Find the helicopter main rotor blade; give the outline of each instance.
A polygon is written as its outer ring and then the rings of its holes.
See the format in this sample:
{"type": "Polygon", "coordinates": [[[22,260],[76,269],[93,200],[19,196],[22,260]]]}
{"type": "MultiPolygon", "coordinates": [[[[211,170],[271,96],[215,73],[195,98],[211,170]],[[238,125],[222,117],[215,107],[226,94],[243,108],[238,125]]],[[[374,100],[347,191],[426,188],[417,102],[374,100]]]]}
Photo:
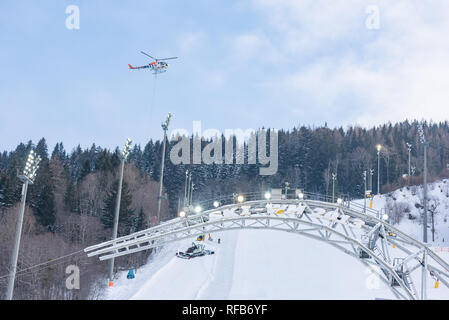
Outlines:
{"type": "Polygon", "coordinates": [[[154,60],[159,60],[146,53],[142,51],[141,52],[141,53],[153,59],[154,60]]]}
{"type": "Polygon", "coordinates": [[[171,58],[167,58],[157,59],[158,60],[165,60],[176,59],[179,57],[169,57],[171,58]]]}

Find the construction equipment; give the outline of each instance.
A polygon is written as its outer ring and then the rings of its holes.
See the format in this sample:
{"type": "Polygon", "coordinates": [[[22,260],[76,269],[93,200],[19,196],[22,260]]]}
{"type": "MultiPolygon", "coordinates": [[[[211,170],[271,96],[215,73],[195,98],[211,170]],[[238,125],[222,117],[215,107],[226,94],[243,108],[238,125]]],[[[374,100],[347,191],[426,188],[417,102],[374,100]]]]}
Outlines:
{"type": "Polygon", "coordinates": [[[177,252],[176,255],[177,257],[185,259],[190,259],[192,258],[201,256],[214,254],[214,251],[208,250],[205,249],[205,245],[203,244],[198,244],[194,242],[192,242],[192,246],[188,248],[185,252],[177,252]]]}

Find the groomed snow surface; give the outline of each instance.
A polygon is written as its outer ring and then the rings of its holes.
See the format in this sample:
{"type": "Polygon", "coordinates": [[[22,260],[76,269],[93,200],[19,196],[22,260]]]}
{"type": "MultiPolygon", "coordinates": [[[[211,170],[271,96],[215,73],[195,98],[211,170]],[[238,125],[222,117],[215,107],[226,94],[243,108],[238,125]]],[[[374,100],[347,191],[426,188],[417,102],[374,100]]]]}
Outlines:
{"type": "MultiPolygon", "coordinates": [[[[265,299],[374,299],[378,298],[395,299],[389,288],[368,268],[357,260],[336,249],[328,244],[298,235],[285,232],[269,230],[238,230],[212,234],[213,241],[205,240],[206,249],[214,250],[216,254],[184,260],[175,256],[176,251],[185,251],[195,239],[184,240],[166,245],[150,256],[148,264],[138,269],[135,278],[130,280],[126,278],[127,272],[119,272],[113,287],[104,289],[103,299],[265,299]],[[221,238],[221,244],[217,243],[217,238],[221,238]]],[[[446,198],[437,186],[433,190],[437,189],[436,194],[441,194],[438,232],[438,247],[444,247],[442,240],[444,236],[447,243],[444,217],[447,213],[446,198]]],[[[442,284],[436,289],[434,280],[429,277],[427,283],[429,299],[449,299],[449,290],[442,284]]],[[[410,221],[405,217],[397,227],[417,238],[422,237],[417,220],[410,221]]],[[[394,196],[404,202],[403,192],[414,200],[405,188],[402,193],[398,191],[394,196]]],[[[439,256],[449,263],[449,251],[438,251],[439,256]]],[[[378,198],[374,203],[374,209],[385,204],[386,198],[378,198]]],[[[420,287],[420,279],[415,279],[418,291],[420,287]]]]}

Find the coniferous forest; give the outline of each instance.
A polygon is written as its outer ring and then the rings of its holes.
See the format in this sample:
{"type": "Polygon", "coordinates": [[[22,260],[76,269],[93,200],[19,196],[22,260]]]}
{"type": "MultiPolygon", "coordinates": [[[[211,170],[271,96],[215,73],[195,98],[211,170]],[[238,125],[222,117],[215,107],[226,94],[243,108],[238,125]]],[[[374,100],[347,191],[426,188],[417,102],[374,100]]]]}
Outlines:
{"type": "MultiPolygon", "coordinates": [[[[18,178],[31,148],[42,158],[34,183],[29,188],[18,266],[15,295],[19,299],[84,299],[98,294],[97,282],[106,281],[106,262],[101,262],[96,258],[87,258],[82,250],[87,246],[110,239],[118,181],[121,149],[110,150],[94,145],[86,149],[78,146],[72,150],[66,150],[62,141],[50,147],[44,138],[36,142],[30,141],[19,144],[15,150],[3,150],[0,157],[0,295],[5,291],[17,216],[21,194],[22,183],[18,178]],[[74,263],[81,268],[81,290],[70,292],[65,291],[66,266],[74,263]]],[[[194,184],[193,202],[240,192],[262,192],[270,188],[281,187],[288,181],[291,187],[315,193],[328,194],[332,191],[332,172],[337,174],[336,193],[363,198],[364,189],[363,170],[374,169],[375,175],[370,188],[377,191],[377,154],[376,145],[381,144],[380,161],[380,189],[383,194],[407,184],[422,184],[423,147],[418,137],[417,122],[389,123],[369,129],[356,126],[344,128],[336,128],[299,126],[290,130],[278,130],[278,172],[271,176],[259,176],[259,165],[241,164],[187,164],[173,165],[167,156],[174,141],[168,143],[164,179],[164,193],[166,197],[162,202],[162,221],[176,216],[184,196],[186,170],[191,171],[194,184]],[[411,165],[414,169],[412,177],[403,177],[408,171],[408,151],[406,143],[411,143],[411,165]]],[[[147,228],[155,223],[162,153],[162,142],[150,140],[146,145],[133,145],[126,162],[120,209],[119,236],[147,228]]],[[[449,176],[449,122],[437,123],[424,123],[424,132],[429,143],[428,154],[429,180],[449,176]]],[[[146,252],[117,259],[116,267],[120,269],[143,264],[152,252],[146,252]]]]}

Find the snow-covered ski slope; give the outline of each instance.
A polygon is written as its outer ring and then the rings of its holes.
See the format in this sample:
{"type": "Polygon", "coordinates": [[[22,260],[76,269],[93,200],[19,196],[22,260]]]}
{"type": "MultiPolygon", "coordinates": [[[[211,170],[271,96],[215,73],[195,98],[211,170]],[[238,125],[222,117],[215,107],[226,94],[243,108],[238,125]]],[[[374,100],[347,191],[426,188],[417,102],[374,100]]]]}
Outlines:
{"type": "MultiPolygon", "coordinates": [[[[368,268],[355,259],[325,243],[290,233],[270,230],[234,230],[213,234],[213,242],[205,240],[206,248],[216,251],[214,255],[199,257],[188,260],[177,258],[174,253],[187,249],[195,239],[184,240],[166,245],[150,258],[148,264],[138,269],[135,278],[131,280],[126,279],[127,272],[120,272],[113,288],[105,288],[103,299],[374,299],[378,298],[395,299],[388,287],[368,268]],[[221,244],[217,243],[217,238],[221,238],[221,244]]],[[[429,299],[449,299],[449,290],[440,284],[439,288],[435,288],[435,281],[428,276],[427,285],[429,299]]],[[[405,217],[397,227],[420,239],[420,227],[417,221],[405,217]]],[[[438,230],[441,240],[445,234],[447,226],[444,222],[446,196],[441,199],[438,230]]],[[[449,252],[442,241],[432,244],[444,260],[449,261],[449,252]]],[[[375,199],[373,208],[377,209],[388,201],[386,196],[375,199]]],[[[398,190],[394,197],[405,201],[401,194],[410,192],[404,188],[402,192],[398,190]]],[[[410,206],[414,208],[414,196],[410,194],[410,206]]],[[[415,284],[420,287],[420,279],[415,279],[415,284]]],[[[411,209],[412,215],[416,213],[411,209]]]]}
{"type": "MultiPolygon", "coordinates": [[[[389,221],[407,234],[419,240],[422,240],[422,221],[421,216],[422,209],[418,205],[422,205],[423,197],[423,186],[412,186],[401,188],[390,193],[380,196],[373,197],[373,209],[379,210],[382,208],[389,208],[393,213],[396,212],[402,216],[396,226],[397,221],[389,221]]],[[[449,179],[443,180],[428,184],[428,244],[435,246],[444,246],[449,247],[449,179]],[[432,242],[431,225],[431,211],[434,211],[435,227],[435,240],[432,242]]],[[[356,203],[363,206],[363,200],[357,200],[356,203]]],[[[370,203],[367,199],[367,207],[370,203]]]]}

